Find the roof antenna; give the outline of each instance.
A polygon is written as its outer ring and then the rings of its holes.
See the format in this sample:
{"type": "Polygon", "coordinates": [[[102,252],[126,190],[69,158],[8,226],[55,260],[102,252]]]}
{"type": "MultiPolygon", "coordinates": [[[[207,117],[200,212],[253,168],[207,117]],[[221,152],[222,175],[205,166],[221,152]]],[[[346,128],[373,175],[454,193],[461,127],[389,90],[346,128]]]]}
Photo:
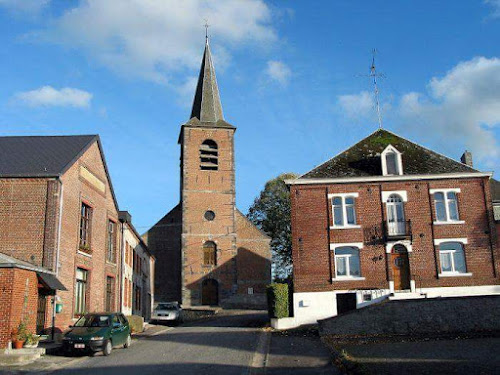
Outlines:
{"type": "Polygon", "coordinates": [[[377,113],[378,117],[378,121],[379,129],[382,129],[382,118],[380,109],[379,94],[377,82],[377,78],[379,77],[383,77],[383,74],[377,73],[375,63],[375,56],[378,50],[374,49],[372,51],[372,63],[370,69],[370,74],[369,76],[373,78],[374,89],[374,93],[376,104],[377,113]]]}
{"type": "Polygon", "coordinates": [[[204,28],[205,27],[206,41],[208,44],[208,28],[211,26],[208,24],[208,20],[207,19],[203,19],[205,20],[204,28]]]}

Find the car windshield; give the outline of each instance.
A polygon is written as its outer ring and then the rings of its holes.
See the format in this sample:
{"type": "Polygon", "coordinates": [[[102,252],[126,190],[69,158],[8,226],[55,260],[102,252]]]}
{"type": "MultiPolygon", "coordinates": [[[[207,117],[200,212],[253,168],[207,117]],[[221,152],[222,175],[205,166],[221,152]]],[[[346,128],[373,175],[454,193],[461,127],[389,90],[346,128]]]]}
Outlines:
{"type": "Polygon", "coordinates": [[[108,327],[110,324],[110,317],[107,315],[86,315],[84,316],[83,316],[76,322],[74,326],[77,327],[108,327]]]}
{"type": "Polygon", "coordinates": [[[175,310],[178,308],[176,303],[161,303],[157,306],[156,310],[175,310]]]}

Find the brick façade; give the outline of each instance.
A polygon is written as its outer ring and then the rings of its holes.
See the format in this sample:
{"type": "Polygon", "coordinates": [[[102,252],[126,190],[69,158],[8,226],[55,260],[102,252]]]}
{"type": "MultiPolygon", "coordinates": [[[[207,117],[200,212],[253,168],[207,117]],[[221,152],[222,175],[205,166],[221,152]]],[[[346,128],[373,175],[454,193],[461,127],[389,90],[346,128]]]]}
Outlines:
{"type": "Polygon", "coordinates": [[[392,278],[384,243],[372,243],[371,235],[373,227],[380,231],[382,222],[386,220],[386,209],[381,197],[381,191],[407,191],[408,199],[404,206],[406,220],[411,220],[413,236],[412,246],[413,250],[409,255],[410,273],[415,280],[417,288],[462,286],[499,285],[500,281],[498,273],[500,258],[491,207],[491,199],[488,187],[488,178],[461,178],[424,181],[420,180],[399,182],[325,184],[311,185],[291,185],[293,254],[294,266],[294,284],[295,292],[313,292],[358,289],[388,289],[388,282],[392,278]],[[456,238],[468,238],[468,243],[464,247],[467,270],[473,274],[469,277],[453,277],[439,278],[439,255],[433,239],[456,238]],[[333,251],[329,249],[329,243],[351,243],[360,241],[365,245],[360,251],[361,274],[366,280],[354,281],[331,281],[335,271],[333,251]],[[460,188],[458,202],[460,218],[466,224],[434,225],[435,212],[433,200],[429,190],[438,188],[460,188]],[[332,222],[332,207],[328,194],[357,192],[359,196],[356,200],[356,219],[360,229],[330,229],[332,222]]]}
{"type": "MultiPolygon", "coordinates": [[[[57,292],[58,302],[62,303],[62,312],[56,315],[55,325],[57,331],[63,330],[75,321],[74,306],[75,277],[77,266],[89,271],[87,287],[87,312],[105,310],[106,277],[115,278],[114,287],[113,309],[118,309],[120,252],[117,247],[115,261],[109,263],[106,259],[106,236],[108,220],[116,222],[116,244],[120,244],[118,226],[118,208],[115,201],[98,139],[96,136],[84,151],[61,176],[46,178],[0,178],[0,252],[43,269],[57,273],[57,277],[67,290],[57,292]],[[83,201],[92,207],[90,256],[79,251],[80,209],[83,201]],[[104,192],[97,188],[95,184],[83,177],[81,171],[82,166],[104,186],[104,192]],[[59,266],[56,271],[58,241],[59,239],[59,266]]],[[[37,297],[29,303],[29,311],[22,314],[13,312],[10,319],[15,326],[28,315],[36,317],[37,297]]],[[[28,273],[38,286],[36,273],[24,270],[1,268],[0,279],[4,279],[4,272],[28,273]]],[[[46,303],[46,312],[45,327],[51,326],[52,303],[49,296],[46,303]]],[[[17,306],[20,302],[13,293],[11,302],[6,301],[7,306],[17,306]]],[[[6,284],[0,284],[4,289],[6,284]]],[[[16,290],[18,284],[14,283],[16,290]]]]}

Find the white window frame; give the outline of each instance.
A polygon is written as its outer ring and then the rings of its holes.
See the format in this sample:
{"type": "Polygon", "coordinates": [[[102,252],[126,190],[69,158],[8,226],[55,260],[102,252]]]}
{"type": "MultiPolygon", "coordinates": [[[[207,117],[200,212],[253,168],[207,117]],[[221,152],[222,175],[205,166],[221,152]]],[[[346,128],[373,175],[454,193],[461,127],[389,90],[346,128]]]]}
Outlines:
{"type": "MultiPolygon", "coordinates": [[[[455,271],[442,271],[441,258],[441,253],[454,253],[456,250],[448,250],[442,251],[438,248],[439,256],[439,266],[440,272],[437,277],[468,277],[473,275],[469,272],[462,273],[455,271]]],[[[468,238],[449,238],[445,239],[435,239],[433,244],[439,247],[443,243],[455,242],[462,244],[462,250],[464,254],[465,259],[465,249],[464,245],[468,244],[468,238]]],[[[454,260],[453,256],[451,256],[451,262],[453,270],[455,269],[454,260]]],[[[466,268],[467,270],[467,263],[466,268]]]]}
{"type": "Polygon", "coordinates": [[[458,196],[456,203],[457,209],[457,213],[459,220],[453,220],[450,218],[449,205],[449,200],[446,193],[452,192],[456,194],[461,193],[461,188],[446,188],[444,189],[430,189],[429,192],[432,196],[433,203],[434,209],[436,213],[436,220],[432,223],[435,225],[459,224],[465,224],[466,221],[460,220],[460,212],[458,205],[458,196]],[[446,218],[445,222],[438,220],[437,215],[435,196],[436,193],[443,193],[444,199],[446,218]]]}
{"type": "Polygon", "coordinates": [[[403,175],[403,169],[401,152],[398,151],[394,146],[390,145],[388,145],[381,154],[382,172],[383,176],[394,176],[403,175]],[[395,153],[396,157],[397,169],[397,174],[389,174],[387,170],[387,164],[386,155],[389,153],[395,153]]]}
{"type": "Polygon", "coordinates": [[[360,271],[361,273],[361,249],[363,248],[364,244],[360,242],[356,243],[340,243],[330,244],[330,248],[334,253],[335,276],[332,279],[332,281],[350,281],[365,280],[365,277],[359,276],[350,276],[350,267],[348,259],[347,259],[346,264],[346,270],[348,275],[344,276],[337,276],[337,258],[349,258],[352,256],[350,255],[341,255],[337,256],[335,253],[335,249],[343,247],[350,247],[357,248],[358,252],[358,257],[359,261],[360,271]]]}
{"type": "Polygon", "coordinates": [[[356,200],[359,196],[359,193],[356,192],[352,193],[340,193],[328,194],[328,198],[330,202],[331,206],[332,218],[332,224],[329,229],[348,229],[361,228],[361,226],[357,224],[356,205],[356,200]],[[343,221],[344,225],[335,225],[335,216],[334,212],[333,199],[337,197],[341,198],[343,221]],[[347,209],[345,201],[349,197],[354,199],[354,220],[356,224],[347,224],[347,209]]]}

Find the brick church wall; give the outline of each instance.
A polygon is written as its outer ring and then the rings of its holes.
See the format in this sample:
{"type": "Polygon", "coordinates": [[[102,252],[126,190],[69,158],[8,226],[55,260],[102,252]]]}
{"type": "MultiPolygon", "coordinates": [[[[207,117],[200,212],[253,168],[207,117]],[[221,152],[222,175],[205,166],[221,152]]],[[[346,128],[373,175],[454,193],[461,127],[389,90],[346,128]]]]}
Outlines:
{"type": "Polygon", "coordinates": [[[181,301],[181,238],[182,226],[181,205],[179,204],[174,208],[143,235],[143,239],[148,246],[148,249],[152,252],[156,259],[155,268],[155,300],[158,302],[181,301]]]}

